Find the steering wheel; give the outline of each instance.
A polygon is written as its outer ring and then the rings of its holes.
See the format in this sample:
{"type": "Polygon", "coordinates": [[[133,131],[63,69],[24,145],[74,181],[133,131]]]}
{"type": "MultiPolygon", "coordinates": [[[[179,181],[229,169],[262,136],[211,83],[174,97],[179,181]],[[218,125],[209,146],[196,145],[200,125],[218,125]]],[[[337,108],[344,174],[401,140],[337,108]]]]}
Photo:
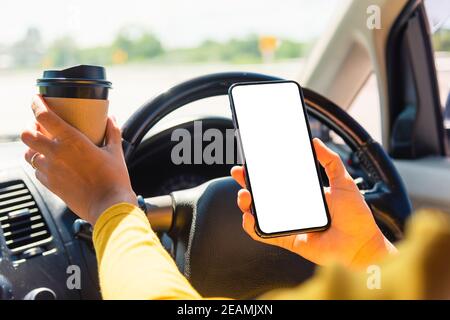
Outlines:
{"type": "MultiPolygon", "coordinates": [[[[241,213],[236,204],[236,198],[239,187],[230,177],[211,180],[198,187],[174,192],[166,196],[147,199],[150,220],[153,228],[168,235],[173,243],[172,254],[179,268],[201,294],[208,296],[223,296],[237,298],[251,298],[271,289],[294,286],[311,276],[315,266],[299,256],[280,248],[265,245],[250,239],[241,228],[241,213]]],[[[304,89],[304,98],[308,113],[341,137],[359,159],[361,168],[372,182],[370,190],[362,190],[366,201],[370,206],[377,222],[385,234],[393,240],[401,238],[404,224],[411,211],[411,206],[403,183],[390,158],[379,144],[352,118],[342,109],[326,98],[311,90],[304,89]]],[[[145,104],[130,117],[123,127],[123,146],[127,163],[130,164],[137,148],[148,131],[165,116],[171,112],[189,103],[205,98],[227,94],[230,85],[240,82],[279,80],[279,78],[261,74],[238,72],[229,72],[206,75],[184,82],[157,96],[145,104]]]]}

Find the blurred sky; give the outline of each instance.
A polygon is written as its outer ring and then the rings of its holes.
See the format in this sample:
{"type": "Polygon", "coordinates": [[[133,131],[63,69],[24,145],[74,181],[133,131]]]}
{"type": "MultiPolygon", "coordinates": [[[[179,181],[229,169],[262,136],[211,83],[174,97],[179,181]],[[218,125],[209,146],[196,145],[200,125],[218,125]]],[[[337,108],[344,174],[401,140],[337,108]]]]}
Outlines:
{"type": "Polygon", "coordinates": [[[73,35],[79,45],[86,46],[108,43],[122,26],[136,25],[148,27],[162,40],[163,44],[169,47],[192,46],[208,38],[216,40],[225,40],[231,37],[245,36],[251,33],[264,34],[272,34],[297,40],[308,40],[318,35],[326,26],[337,6],[347,0],[135,0],[117,1],[95,0],[1,0],[0,21],[0,45],[13,43],[22,37],[29,26],[38,27],[41,31],[45,42],[49,42],[58,37],[68,34],[73,35]]]}
{"type": "Polygon", "coordinates": [[[450,0],[426,0],[425,5],[428,15],[429,20],[431,27],[431,31],[434,32],[441,27],[450,28],[450,0]]]}

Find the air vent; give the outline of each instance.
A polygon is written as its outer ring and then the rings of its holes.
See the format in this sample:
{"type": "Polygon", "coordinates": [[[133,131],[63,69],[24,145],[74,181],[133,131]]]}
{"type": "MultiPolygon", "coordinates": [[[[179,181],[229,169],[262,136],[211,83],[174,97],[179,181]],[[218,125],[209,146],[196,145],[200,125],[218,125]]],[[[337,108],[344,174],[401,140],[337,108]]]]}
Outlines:
{"type": "Polygon", "coordinates": [[[29,252],[37,249],[52,241],[52,237],[45,220],[32,195],[24,182],[19,180],[0,185],[0,223],[7,248],[9,248],[13,255],[21,256],[25,251],[29,252]]]}

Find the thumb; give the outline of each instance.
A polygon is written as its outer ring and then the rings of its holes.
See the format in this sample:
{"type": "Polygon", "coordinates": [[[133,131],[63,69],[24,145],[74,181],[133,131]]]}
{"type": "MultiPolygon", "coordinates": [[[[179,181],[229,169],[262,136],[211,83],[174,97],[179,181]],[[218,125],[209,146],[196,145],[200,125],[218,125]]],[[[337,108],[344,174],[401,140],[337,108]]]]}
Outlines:
{"type": "Polygon", "coordinates": [[[121,143],[122,141],[121,130],[117,123],[112,117],[108,117],[107,122],[105,137],[105,146],[114,149],[122,148],[122,144],[121,143]]]}
{"type": "Polygon", "coordinates": [[[335,152],[330,149],[318,138],[314,138],[313,142],[317,157],[317,159],[321,165],[325,169],[331,188],[341,187],[345,187],[349,185],[349,182],[354,185],[353,180],[348,173],[339,155],[335,152]]]}

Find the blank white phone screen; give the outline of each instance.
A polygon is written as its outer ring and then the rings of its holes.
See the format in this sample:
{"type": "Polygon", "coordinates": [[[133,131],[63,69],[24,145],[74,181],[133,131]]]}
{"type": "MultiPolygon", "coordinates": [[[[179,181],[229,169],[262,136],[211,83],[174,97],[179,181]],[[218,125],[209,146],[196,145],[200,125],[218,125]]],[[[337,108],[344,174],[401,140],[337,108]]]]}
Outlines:
{"type": "Polygon", "coordinates": [[[254,208],[260,230],[264,233],[269,234],[305,229],[323,227],[327,225],[328,219],[314,157],[308,132],[307,121],[304,114],[299,88],[296,83],[290,82],[238,85],[232,88],[231,92],[240,139],[252,193],[254,208]]]}

